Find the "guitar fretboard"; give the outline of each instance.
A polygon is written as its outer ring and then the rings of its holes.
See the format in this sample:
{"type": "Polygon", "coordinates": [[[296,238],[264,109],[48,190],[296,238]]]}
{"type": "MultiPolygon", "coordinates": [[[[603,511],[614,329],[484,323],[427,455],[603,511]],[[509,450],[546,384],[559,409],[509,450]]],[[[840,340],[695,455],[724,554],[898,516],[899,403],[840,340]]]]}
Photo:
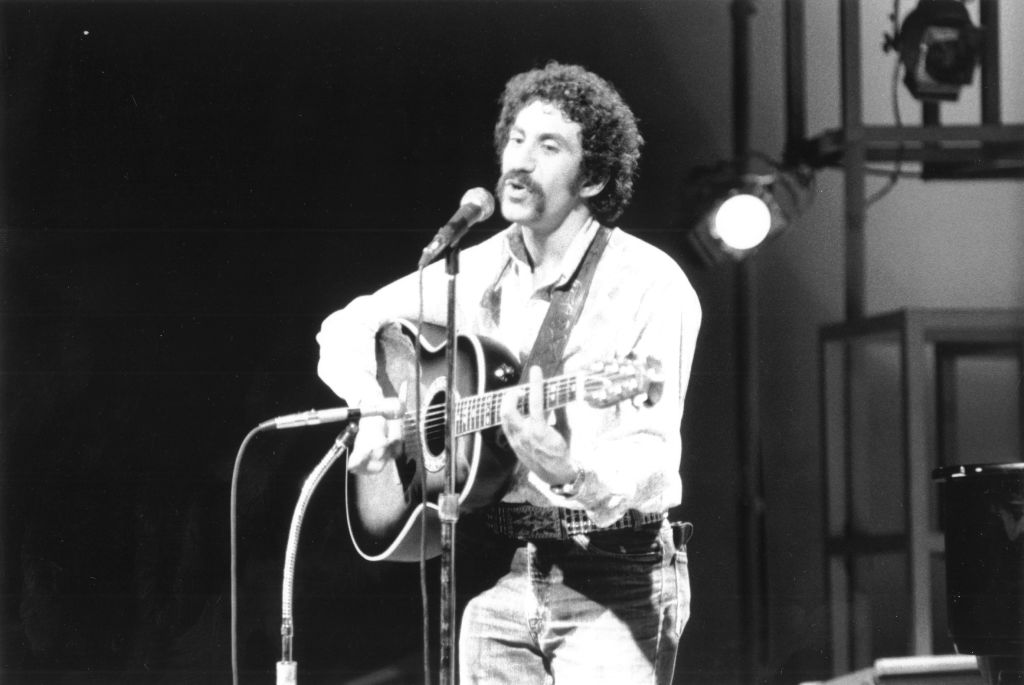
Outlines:
{"type": "MultiPolygon", "coordinates": [[[[582,399],[597,407],[609,406],[647,392],[650,385],[650,379],[634,365],[606,366],[602,371],[563,375],[544,380],[542,388],[543,411],[550,411],[582,399]]],[[[454,408],[456,438],[501,425],[501,408],[507,396],[514,396],[517,407],[522,414],[528,411],[529,385],[520,385],[459,399],[454,408]]],[[[446,424],[444,403],[430,404],[422,413],[424,434],[430,440],[442,435],[446,424]]],[[[416,447],[415,431],[406,430],[407,447],[416,447]]],[[[411,429],[416,423],[415,412],[408,412],[405,417],[406,426],[411,429]]]]}
{"type": "MultiPolygon", "coordinates": [[[[501,423],[501,408],[508,394],[516,395],[516,403],[519,410],[525,413],[528,407],[528,386],[522,385],[511,388],[485,393],[461,400],[456,403],[456,434],[460,436],[491,428],[501,423]]],[[[582,376],[565,375],[545,380],[543,386],[543,407],[546,412],[574,402],[578,397],[578,387],[583,380],[582,376]]]]}

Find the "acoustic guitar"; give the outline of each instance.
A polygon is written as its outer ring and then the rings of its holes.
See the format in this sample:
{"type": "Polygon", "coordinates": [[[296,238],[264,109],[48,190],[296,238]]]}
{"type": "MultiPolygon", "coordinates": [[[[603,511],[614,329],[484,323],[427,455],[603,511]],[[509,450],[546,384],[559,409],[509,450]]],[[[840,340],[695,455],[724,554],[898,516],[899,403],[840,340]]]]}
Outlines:
{"type": "MultiPolygon", "coordinates": [[[[447,385],[446,340],[445,330],[432,325],[420,329],[406,320],[385,326],[377,335],[377,380],[386,396],[399,396],[399,389],[406,384],[406,403],[419,404],[403,416],[403,451],[391,469],[372,475],[347,474],[346,511],[350,535],[359,554],[369,561],[419,561],[421,553],[421,529],[425,522],[427,558],[440,554],[440,526],[437,499],[444,490],[447,385]],[[420,368],[418,397],[415,391],[417,364],[420,368]]],[[[520,370],[513,354],[492,339],[462,333],[456,337],[456,377],[454,415],[456,439],[454,463],[460,512],[472,512],[498,501],[508,489],[517,461],[500,430],[500,411],[508,392],[517,395],[516,401],[525,413],[527,404],[527,385],[518,385],[520,370]]],[[[585,402],[600,409],[628,400],[652,404],[658,400],[662,386],[659,363],[651,358],[643,362],[630,358],[596,364],[576,372],[543,380],[543,403],[545,410],[553,410],[575,402],[585,402]]]]}

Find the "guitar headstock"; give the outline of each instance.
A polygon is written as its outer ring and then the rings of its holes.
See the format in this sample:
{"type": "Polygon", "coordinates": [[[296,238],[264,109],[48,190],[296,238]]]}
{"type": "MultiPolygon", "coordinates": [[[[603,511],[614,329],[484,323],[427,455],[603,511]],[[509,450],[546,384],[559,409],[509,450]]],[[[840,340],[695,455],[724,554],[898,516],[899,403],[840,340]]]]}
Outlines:
{"type": "Polygon", "coordinates": [[[628,400],[647,406],[651,406],[660,400],[664,384],[661,363],[653,357],[649,357],[644,361],[637,360],[633,354],[625,358],[592,364],[586,368],[584,399],[593,406],[599,408],[606,408],[628,400]]]}

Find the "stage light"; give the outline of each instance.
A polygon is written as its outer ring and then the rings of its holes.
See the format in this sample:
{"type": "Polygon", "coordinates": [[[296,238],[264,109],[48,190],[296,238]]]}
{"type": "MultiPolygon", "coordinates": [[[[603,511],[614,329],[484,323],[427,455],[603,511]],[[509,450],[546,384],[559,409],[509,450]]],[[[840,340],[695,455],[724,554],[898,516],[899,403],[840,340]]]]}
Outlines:
{"type": "Polygon", "coordinates": [[[709,189],[702,193],[706,199],[694,225],[688,235],[690,246],[704,265],[713,265],[727,260],[740,261],[757,251],[764,242],[783,230],[788,225],[788,219],[777,201],[774,190],[775,176],[746,175],[723,182],[705,179],[709,189]]]}
{"type": "Polygon", "coordinates": [[[765,201],[760,197],[742,192],[736,192],[723,201],[711,219],[710,232],[720,239],[726,247],[735,250],[749,250],[759,245],[768,235],[771,225],[771,211],[765,201]]]}
{"type": "Polygon", "coordinates": [[[971,83],[978,62],[981,31],[973,25],[966,7],[961,0],[920,0],[919,4],[906,17],[895,40],[904,70],[904,83],[914,97],[921,100],[957,100],[962,87],[971,83]]]}

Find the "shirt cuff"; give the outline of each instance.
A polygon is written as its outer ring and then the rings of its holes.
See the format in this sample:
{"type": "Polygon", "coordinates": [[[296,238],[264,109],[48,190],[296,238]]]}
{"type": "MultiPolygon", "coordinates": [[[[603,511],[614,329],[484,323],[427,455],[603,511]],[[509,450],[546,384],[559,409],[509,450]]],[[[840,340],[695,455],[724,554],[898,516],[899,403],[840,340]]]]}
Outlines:
{"type": "MultiPolygon", "coordinates": [[[[594,475],[584,469],[580,469],[581,476],[575,480],[579,483],[574,494],[563,496],[566,502],[574,502],[582,507],[593,521],[600,527],[611,525],[625,514],[628,509],[627,498],[620,494],[607,492],[597,483],[594,475]]],[[[560,494],[557,490],[552,488],[556,495],[560,494]]]]}

